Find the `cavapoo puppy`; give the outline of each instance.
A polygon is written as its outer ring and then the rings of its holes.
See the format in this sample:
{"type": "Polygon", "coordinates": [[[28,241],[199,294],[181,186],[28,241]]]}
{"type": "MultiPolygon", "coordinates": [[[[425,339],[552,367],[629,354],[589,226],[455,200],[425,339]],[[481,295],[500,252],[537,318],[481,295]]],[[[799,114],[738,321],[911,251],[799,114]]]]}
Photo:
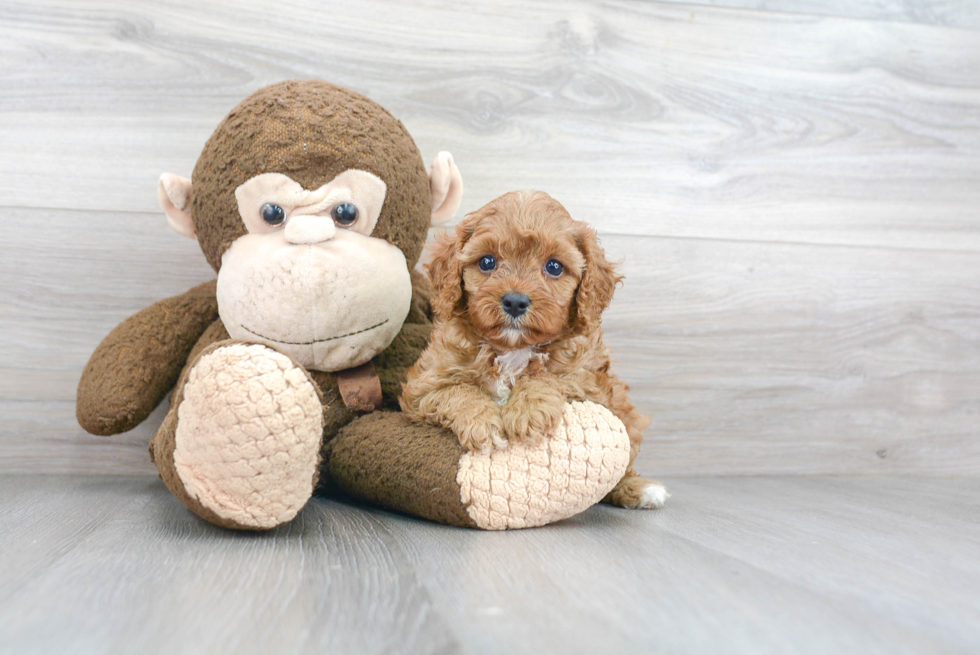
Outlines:
{"type": "Polygon", "coordinates": [[[509,442],[543,439],[560,424],[566,401],[590,400],[608,407],[625,425],[631,441],[630,465],[625,476],[604,500],[615,505],[633,508],[662,506],[668,494],[661,484],[641,477],[632,469],[648,419],[639,413],[628,398],[628,387],[610,371],[610,353],[602,341],[601,315],[610,302],[620,277],[606,258],[591,227],[572,218],[561,204],[543,192],[521,191],[504,194],[468,216],[457,226],[455,234],[444,234],[434,243],[433,258],[426,268],[435,293],[431,303],[438,316],[430,343],[408,375],[399,404],[411,420],[430,423],[452,429],[465,449],[485,451],[507,447],[509,442]]]}

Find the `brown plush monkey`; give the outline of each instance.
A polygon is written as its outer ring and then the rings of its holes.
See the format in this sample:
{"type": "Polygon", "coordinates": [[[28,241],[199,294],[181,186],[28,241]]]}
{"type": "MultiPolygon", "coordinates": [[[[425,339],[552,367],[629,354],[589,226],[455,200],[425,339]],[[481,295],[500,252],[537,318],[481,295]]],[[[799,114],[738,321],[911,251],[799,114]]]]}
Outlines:
{"type": "Polygon", "coordinates": [[[483,457],[462,453],[454,436],[440,429],[409,424],[396,410],[400,384],[426,344],[431,327],[428,282],[414,270],[430,224],[450,218],[459,206],[463,186],[449,153],[440,153],[427,175],[416,145],[400,122],[365,96],[321,81],[288,81],[259,90],[232,110],[208,141],[190,179],[164,174],[157,194],[173,229],[198,240],[218,279],[144,309],[118,326],[95,351],[79,383],[77,413],[80,424],[92,434],[111,435],[134,428],[173,389],[170,410],[149,448],[166,486],[190,509],[215,524],[237,529],[268,529],[293,519],[317,488],[340,489],[385,506],[447,523],[492,529],[538,525],[572,515],[598,501],[623,474],[629,445],[621,424],[606,409],[586,403],[570,405],[554,447],[517,448],[483,457]]]}

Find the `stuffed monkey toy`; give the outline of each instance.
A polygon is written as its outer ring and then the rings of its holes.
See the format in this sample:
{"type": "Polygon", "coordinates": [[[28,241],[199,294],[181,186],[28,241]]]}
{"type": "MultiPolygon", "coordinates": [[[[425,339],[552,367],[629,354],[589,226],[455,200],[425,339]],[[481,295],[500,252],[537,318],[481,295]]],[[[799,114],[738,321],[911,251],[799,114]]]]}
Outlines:
{"type": "Polygon", "coordinates": [[[398,410],[397,398],[407,371],[425,347],[431,329],[430,286],[415,269],[430,226],[452,218],[461,201],[462,180],[450,154],[440,153],[427,174],[417,147],[401,122],[365,96],[322,81],[288,81],[263,88],[235,107],[210,136],[190,178],[162,175],[157,195],[173,230],[197,240],[217,279],[150,306],[121,323],[99,345],[84,370],[78,389],[77,418],[89,433],[109,436],[135,428],[172,391],[169,411],[149,447],[165,486],[190,510],[214,524],[235,529],[266,530],[292,520],[316,491],[341,491],[391,509],[454,525],[491,529],[538,526],[573,515],[599,501],[623,475],[629,458],[629,441],[622,423],[603,407],[589,403],[570,403],[558,433],[535,447],[516,446],[487,455],[463,452],[454,434],[440,428],[409,423],[398,410]]]}

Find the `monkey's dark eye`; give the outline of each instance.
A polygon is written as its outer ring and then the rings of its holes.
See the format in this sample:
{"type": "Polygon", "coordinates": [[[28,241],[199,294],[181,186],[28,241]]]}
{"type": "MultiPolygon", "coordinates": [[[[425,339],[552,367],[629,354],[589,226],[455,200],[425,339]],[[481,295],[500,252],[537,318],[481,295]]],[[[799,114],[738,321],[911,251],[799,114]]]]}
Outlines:
{"type": "Polygon", "coordinates": [[[261,209],[262,218],[267,223],[274,226],[281,225],[285,219],[285,212],[280,206],[266,203],[261,209]]]}
{"type": "Polygon", "coordinates": [[[562,275],[564,268],[562,263],[555,259],[550,259],[545,265],[545,270],[547,274],[553,277],[558,277],[562,275]]]}
{"type": "Polygon", "coordinates": [[[494,271],[497,267],[497,263],[496,258],[492,255],[486,255],[479,260],[478,265],[479,269],[484,272],[488,273],[494,271]]]}
{"type": "Polygon", "coordinates": [[[331,210],[331,214],[335,222],[339,225],[344,227],[348,227],[357,221],[359,213],[357,207],[351,203],[342,203],[337,205],[331,210]]]}

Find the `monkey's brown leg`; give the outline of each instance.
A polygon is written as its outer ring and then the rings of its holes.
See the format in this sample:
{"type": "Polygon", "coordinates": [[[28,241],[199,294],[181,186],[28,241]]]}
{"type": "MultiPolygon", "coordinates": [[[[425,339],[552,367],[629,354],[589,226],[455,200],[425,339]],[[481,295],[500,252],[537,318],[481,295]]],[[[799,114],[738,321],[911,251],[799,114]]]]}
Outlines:
{"type": "Polygon", "coordinates": [[[323,413],[321,393],[306,370],[282,353],[262,345],[223,341],[204,349],[194,363],[183,374],[174,393],[168,415],[150,445],[150,453],[166,485],[183,504],[207,521],[229,528],[257,530],[271,529],[294,518],[311,496],[316,485],[323,432],[323,413]]]}
{"type": "Polygon", "coordinates": [[[326,444],[322,476],[344,492],[394,510],[453,525],[495,530],[540,526],[572,516],[597,503],[622,478],[628,466],[630,446],[625,427],[607,408],[588,402],[566,404],[561,426],[549,437],[533,444],[515,444],[487,455],[464,452],[453,432],[429,425],[411,423],[399,412],[377,412],[355,419],[326,444]]]}

